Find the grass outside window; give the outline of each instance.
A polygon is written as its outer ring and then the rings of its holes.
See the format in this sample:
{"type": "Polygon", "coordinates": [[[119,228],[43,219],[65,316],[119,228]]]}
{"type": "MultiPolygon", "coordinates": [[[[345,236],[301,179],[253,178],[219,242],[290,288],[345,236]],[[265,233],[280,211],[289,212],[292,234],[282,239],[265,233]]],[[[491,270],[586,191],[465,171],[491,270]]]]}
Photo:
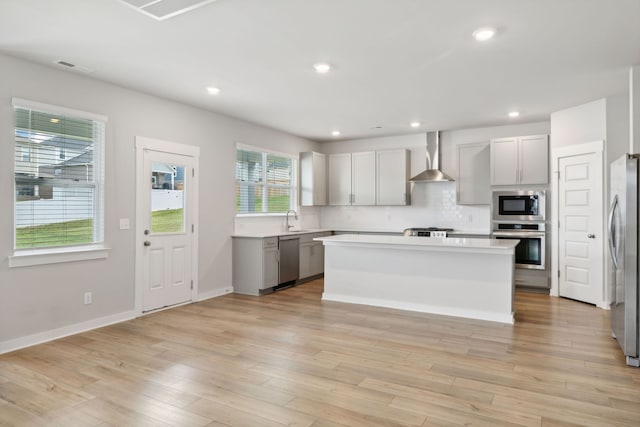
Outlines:
{"type": "MultiPolygon", "coordinates": [[[[84,220],[76,220],[58,223],[27,227],[23,227],[16,229],[16,249],[28,249],[46,247],[54,247],[80,245],[93,243],[93,219],[86,219],[84,220]]],[[[151,217],[151,228],[154,233],[161,233],[184,232],[184,209],[172,209],[174,210],[153,211],[151,217]]]]}

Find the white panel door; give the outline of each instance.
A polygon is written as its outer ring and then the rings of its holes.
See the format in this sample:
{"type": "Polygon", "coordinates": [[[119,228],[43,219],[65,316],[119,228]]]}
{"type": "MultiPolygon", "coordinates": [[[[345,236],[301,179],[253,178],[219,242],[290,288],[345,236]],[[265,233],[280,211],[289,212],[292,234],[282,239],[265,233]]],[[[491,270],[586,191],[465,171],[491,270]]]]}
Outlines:
{"type": "Polygon", "coordinates": [[[351,154],[352,160],[352,199],[351,201],[353,205],[376,205],[376,156],[375,152],[360,152],[351,154]]]}
{"type": "Polygon", "coordinates": [[[560,296],[595,304],[600,300],[603,289],[603,245],[606,237],[602,235],[603,226],[602,169],[599,158],[594,152],[580,155],[560,158],[558,167],[559,173],[559,240],[559,292],[560,296]]]}
{"type": "Polygon", "coordinates": [[[191,198],[195,196],[192,191],[192,171],[194,166],[192,157],[149,150],[143,150],[143,164],[145,180],[137,184],[145,187],[139,194],[145,194],[144,200],[140,200],[139,208],[144,210],[143,222],[138,229],[144,236],[142,256],[143,281],[142,308],[144,312],[189,301],[191,300],[192,242],[191,198]]]}
{"type": "Polygon", "coordinates": [[[351,205],[351,153],[346,153],[344,154],[330,154],[328,160],[328,172],[329,194],[329,205],[351,205]]]}

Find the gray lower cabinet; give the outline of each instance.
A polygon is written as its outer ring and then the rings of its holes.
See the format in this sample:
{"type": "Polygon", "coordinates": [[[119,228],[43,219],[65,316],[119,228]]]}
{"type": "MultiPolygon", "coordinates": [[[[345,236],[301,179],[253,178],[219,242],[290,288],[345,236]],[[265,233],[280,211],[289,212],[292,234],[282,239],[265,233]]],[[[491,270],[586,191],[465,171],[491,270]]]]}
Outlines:
{"type": "Polygon", "coordinates": [[[255,238],[233,237],[233,282],[234,292],[238,293],[254,295],[260,295],[261,291],[271,288],[279,284],[279,260],[278,237],[262,238],[255,238]]]}
{"type": "Polygon", "coordinates": [[[318,241],[312,240],[317,237],[323,237],[331,235],[333,234],[330,232],[322,232],[320,233],[314,233],[304,234],[300,236],[300,279],[304,279],[322,274],[324,271],[324,250],[323,243],[318,241]]]}

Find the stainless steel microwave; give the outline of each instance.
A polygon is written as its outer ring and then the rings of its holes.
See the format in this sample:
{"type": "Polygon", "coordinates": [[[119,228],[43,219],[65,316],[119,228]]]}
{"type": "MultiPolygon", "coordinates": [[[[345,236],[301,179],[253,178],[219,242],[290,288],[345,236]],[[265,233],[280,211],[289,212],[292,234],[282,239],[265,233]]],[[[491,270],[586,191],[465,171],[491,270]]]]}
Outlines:
{"type": "Polygon", "coordinates": [[[544,190],[519,190],[517,191],[497,191],[493,192],[493,203],[492,208],[494,221],[544,221],[546,208],[545,197],[546,195],[544,190]]]}

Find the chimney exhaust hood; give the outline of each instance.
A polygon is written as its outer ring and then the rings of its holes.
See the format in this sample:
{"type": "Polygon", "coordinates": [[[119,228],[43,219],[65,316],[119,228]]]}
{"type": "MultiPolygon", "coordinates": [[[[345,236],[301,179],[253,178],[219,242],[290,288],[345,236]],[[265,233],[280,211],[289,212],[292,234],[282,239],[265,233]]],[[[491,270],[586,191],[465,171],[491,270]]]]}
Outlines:
{"type": "Polygon", "coordinates": [[[439,146],[440,131],[426,132],[426,170],[411,178],[410,182],[441,182],[454,181],[453,179],[439,170],[439,160],[440,155],[439,146]]]}

